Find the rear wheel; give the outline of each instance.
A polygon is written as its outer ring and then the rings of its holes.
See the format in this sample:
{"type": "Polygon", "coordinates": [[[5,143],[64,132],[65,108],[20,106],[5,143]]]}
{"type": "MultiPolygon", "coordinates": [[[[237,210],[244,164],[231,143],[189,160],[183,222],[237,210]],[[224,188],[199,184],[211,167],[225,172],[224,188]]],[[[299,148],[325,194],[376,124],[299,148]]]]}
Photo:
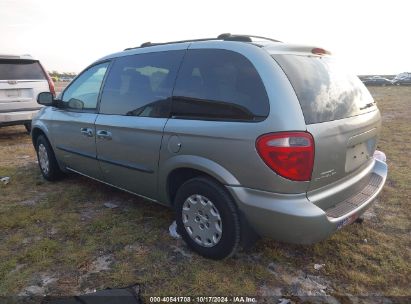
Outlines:
{"type": "Polygon", "coordinates": [[[36,145],[36,149],[38,161],[41,173],[46,180],[53,181],[57,180],[62,177],[62,172],[59,167],[53,151],[47,139],[42,134],[37,138],[36,145]]]}
{"type": "Polygon", "coordinates": [[[24,123],[25,128],[28,133],[32,132],[31,131],[31,122],[27,122],[29,123],[24,123]]]}
{"type": "Polygon", "coordinates": [[[175,204],[177,215],[176,219],[178,230],[187,244],[196,252],[205,257],[215,259],[222,259],[233,255],[238,249],[240,242],[240,218],[236,207],[232,199],[223,186],[211,179],[203,177],[198,177],[185,182],[176,193],[175,204]]]}

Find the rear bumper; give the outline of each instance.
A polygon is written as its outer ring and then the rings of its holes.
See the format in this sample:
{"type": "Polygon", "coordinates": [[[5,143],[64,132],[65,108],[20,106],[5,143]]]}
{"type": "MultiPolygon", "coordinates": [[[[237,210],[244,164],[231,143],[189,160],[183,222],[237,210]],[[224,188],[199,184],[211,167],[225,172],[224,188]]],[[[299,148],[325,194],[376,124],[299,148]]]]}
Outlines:
{"type": "Polygon", "coordinates": [[[27,111],[20,111],[10,112],[0,113],[0,126],[6,126],[10,125],[21,124],[26,122],[30,122],[35,115],[37,114],[38,110],[29,110],[27,111]]]}
{"type": "Polygon", "coordinates": [[[260,236],[269,237],[281,241],[300,244],[308,244],[320,241],[328,237],[342,227],[351,223],[365,212],[381,191],[385,183],[388,171],[386,163],[381,159],[375,159],[370,174],[370,181],[359,193],[353,193],[352,197],[361,197],[361,200],[345,200],[336,204],[330,209],[324,210],[319,207],[308,200],[305,193],[299,194],[279,194],[240,187],[226,186],[231,193],[237,202],[240,209],[250,224],[260,236]],[[342,212],[330,212],[331,209],[339,205],[343,207],[342,212]],[[378,179],[371,179],[375,175],[378,179]],[[346,205],[356,203],[356,205],[346,205]]]}

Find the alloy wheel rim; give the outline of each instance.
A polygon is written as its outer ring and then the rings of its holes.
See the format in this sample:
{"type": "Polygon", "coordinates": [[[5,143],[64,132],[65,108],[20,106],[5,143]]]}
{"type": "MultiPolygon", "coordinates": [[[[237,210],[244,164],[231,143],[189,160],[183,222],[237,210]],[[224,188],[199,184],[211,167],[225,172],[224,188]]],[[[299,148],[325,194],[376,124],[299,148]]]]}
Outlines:
{"type": "Polygon", "coordinates": [[[42,144],[40,144],[38,148],[38,156],[41,169],[42,170],[44,174],[48,174],[49,170],[49,161],[47,151],[44,145],[42,144]]]}
{"type": "Polygon", "coordinates": [[[191,239],[201,246],[206,247],[214,247],[221,240],[222,234],[222,222],[220,214],[218,210],[213,203],[213,202],[203,195],[195,194],[187,198],[183,204],[182,215],[182,220],[184,227],[191,239]]]}

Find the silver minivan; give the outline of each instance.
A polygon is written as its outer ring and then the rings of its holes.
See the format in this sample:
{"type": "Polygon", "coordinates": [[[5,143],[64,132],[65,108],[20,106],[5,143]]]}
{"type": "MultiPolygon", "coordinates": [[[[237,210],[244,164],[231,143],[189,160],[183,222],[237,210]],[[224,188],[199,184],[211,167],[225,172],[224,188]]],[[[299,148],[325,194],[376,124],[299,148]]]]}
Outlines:
{"type": "Polygon", "coordinates": [[[24,124],[27,130],[30,131],[32,117],[36,114],[40,107],[36,100],[39,93],[45,91],[54,93],[54,85],[47,73],[38,60],[29,55],[0,55],[0,127],[4,126],[24,124]]]}
{"type": "Polygon", "coordinates": [[[55,99],[48,93],[41,93],[38,98],[39,104],[46,105],[33,120],[32,137],[43,176],[48,180],[60,178],[64,172],[72,171],[168,206],[175,210],[178,231],[193,250],[206,257],[219,259],[230,256],[241,246],[246,246],[258,236],[294,243],[307,244],[320,241],[357,219],[375,199],[385,183],[387,172],[384,153],[375,150],[382,123],[380,113],[370,94],[358,78],[345,71],[327,50],[317,47],[293,45],[262,37],[224,34],[216,38],[155,44],[149,43],[101,58],[88,67],[55,99]]]}

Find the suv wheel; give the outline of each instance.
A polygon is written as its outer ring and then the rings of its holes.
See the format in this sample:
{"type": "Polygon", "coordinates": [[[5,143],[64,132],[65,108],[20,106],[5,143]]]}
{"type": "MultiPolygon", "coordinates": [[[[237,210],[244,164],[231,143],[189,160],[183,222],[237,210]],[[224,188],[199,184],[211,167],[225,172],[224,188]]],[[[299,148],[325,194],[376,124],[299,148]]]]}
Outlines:
{"type": "Polygon", "coordinates": [[[31,122],[27,122],[29,123],[24,123],[24,126],[27,132],[30,133],[31,131],[31,122]]]}
{"type": "Polygon", "coordinates": [[[176,219],[178,231],[186,243],[196,252],[205,257],[215,259],[222,259],[231,256],[237,251],[240,241],[240,221],[237,209],[231,197],[222,186],[209,178],[200,177],[194,178],[184,183],[178,190],[175,200],[175,204],[177,215],[176,219]]]}
{"type": "Polygon", "coordinates": [[[58,179],[61,177],[62,173],[58,165],[53,151],[47,139],[41,134],[36,141],[36,149],[38,161],[41,173],[46,180],[53,181],[58,179]]]}

